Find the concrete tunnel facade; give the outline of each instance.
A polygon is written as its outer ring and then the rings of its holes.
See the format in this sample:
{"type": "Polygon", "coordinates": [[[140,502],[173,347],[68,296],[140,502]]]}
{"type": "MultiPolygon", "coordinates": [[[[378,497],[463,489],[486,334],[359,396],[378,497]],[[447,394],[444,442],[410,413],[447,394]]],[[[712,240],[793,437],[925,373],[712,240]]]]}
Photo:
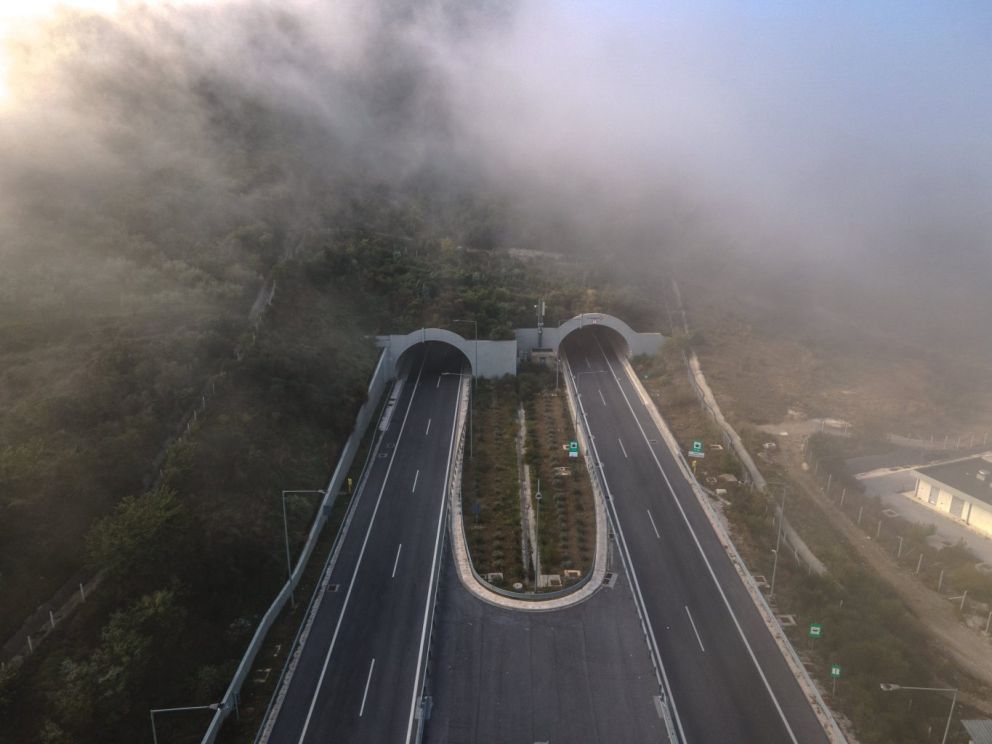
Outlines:
{"type": "Polygon", "coordinates": [[[571,333],[593,326],[609,328],[623,338],[626,344],[628,356],[657,353],[666,339],[661,333],[642,333],[634,331],[623,319],[604,313],[583,313],[568,320],[556,327],[515,329],[515,340],[496,341],[467,339],[455,332],[438,328],[424,328],[409,333],[378,336],[376,342],[384,351],[389,377],[396,376],[396,365],[406,351],[419,344],[431,341],[445,343],[457,348],[468,359],[473,375],[483,378],[496,378],[516,374],[518,363],[529,359],[557,355],[560,344],[571,333]]]}

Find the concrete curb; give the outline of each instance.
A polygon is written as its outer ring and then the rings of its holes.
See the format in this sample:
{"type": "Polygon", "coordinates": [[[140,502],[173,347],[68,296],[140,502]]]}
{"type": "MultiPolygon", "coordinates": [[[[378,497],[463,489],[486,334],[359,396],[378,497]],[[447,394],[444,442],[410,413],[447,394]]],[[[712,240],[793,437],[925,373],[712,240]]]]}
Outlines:
{"type": "Polygon", "coordinates": [[[627,358],[621,360],[627,375],[687,481],[690,485],[711,525],[783,655],[831,742],[843,743],[847,741],[828,706],[824,702],[818,688],[798,656],[756,583],[703,489],[693,475],[674,437],[627,358]]]}
{"type": "MultiPolygon", "coordinates": [[[[697,355],[692,351],[687,360],[691,383],[717,424],[722,430],[726,439],[747,471],[752,482],[759,491],[765,491],[768,485],[737,432],[725,418],[719,405],[703,374],[697,355]]],[[[801,558],[810,570],[821,576],[828,573],[825,565],[818,558],[790,524],[788,518],[783,518],[781,506],[775,503],[776,519],[783,519],[783,536],[796,555],[797,559],[801,558]]]]}
{"type": "MultiPolygon", "coordinates": [[[[456,437],[458,445],[449,493],[450,501],[452,554],[461,583],[472,595],[492,605],[506,609],[529,612],[545,612],[563,609],[579,604],[593,595],[602,585],[606,574],[608,551],[608,539],[604,496],[593,470],[589,470],[593,489],[596,518],[596,554],[591,574],[585,581],[577,586],[565,589],[563,594],[542,599],[540,595],[533,595],[535,599],[512,597],[500,592],[483,580],[476,571],[471,561],[464,529],[461,487],[461,469],[463,463],[466,413],[469,403],[470,384],[466,384],[462,392],[456,437]]],[[[586,434],[579,423],[572,397],[573,391],[568,387],[567,400],[571,416],[576,428],[580,449],[584,457],[589,449],[586,434]]]]}

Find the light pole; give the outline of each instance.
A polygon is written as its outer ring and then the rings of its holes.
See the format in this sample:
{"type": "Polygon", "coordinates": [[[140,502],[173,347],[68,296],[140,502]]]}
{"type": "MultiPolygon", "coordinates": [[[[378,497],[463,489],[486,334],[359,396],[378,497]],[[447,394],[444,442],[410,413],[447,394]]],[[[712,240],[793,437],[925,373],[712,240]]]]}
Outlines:
{"type": "Polygon", "coordinates": [[[475,359],[472,378],[473,378],[473,393],[470,408],[470,414],[469,418],[470,428],[470,460],[474,459],[473,442],[474,438],[473,425],[473,414],[475,393],[477,389],[478,363],[478,325],[476,320],[470,319],[455,319],[451,322],[472,323],[474,328],[474,353],[475,359]]]}
{"type": "Polygon", "coordinates": [[[773,551],[774,555],[773,568],[769,598],[774,597],[774,592],[778,558],[779,556],[781,539],[783,528],[786,493],[786,487],[781,483],[782,489],[782,504],[778,524],[776,547],[773,551]]]}
{"type": "Polygon", "coordinates": [[[542,497],[540,486],[540,478],[537,481],[537,489],[535,497],[536,501],[536,515],[535,538],[536,542],[535,549],[536,558],[535,575],[535,590],[539,587],[540,575],[540,541],[539,524],[540,508],[542,497]]]}
{"type": "Polygon", "coordinates": [[[150,715],[151,725],[153,736],[153,744],[158,744],[155,723],[155,713],[169,713],[184,712],[202,710],[211,710],[215,711],[223,709],[226,705],[223,703],[215,703],[210,705],[181,707],[158,709],[150,709],[150,715]]]}
{"type": "MultiPolygon", "coordinates": [[[[287,565],[287,572],[288,580],[291,584],[292,578],[292,565],[288,532],[288,522],[286,508],[286,494],[321,494],[326,493],[322,490],[308,489],[295,489],[293,490],[282,490],[282,513],[284,524],[285,549],[287,565]]],[[[291,587],[291,598],[292,606],[295,607],[295,591],[291,587]]]]}
{"type": "Polygon", "coordinates": [[[949,692],[953,693],[952,701],[945,728],[942,740],[942,744],[946,744],[947,739],[956,703],[956,698],[959,691],[953,688],[940,688],[918,687],[905,686],[892,683],[880,683],[880,688],[885,692],[902,690],[915,691],[928,691],[945,693],[949,692]]]}

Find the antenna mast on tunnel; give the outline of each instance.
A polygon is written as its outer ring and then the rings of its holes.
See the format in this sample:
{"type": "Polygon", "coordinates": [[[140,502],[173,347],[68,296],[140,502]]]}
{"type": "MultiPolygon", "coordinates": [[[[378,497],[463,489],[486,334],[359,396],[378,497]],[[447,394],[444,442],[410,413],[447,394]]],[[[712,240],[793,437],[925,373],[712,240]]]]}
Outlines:
{"type": "Polygon", "coordinates": [[[544,299],[540,299],[538,303],[535,307],[537,310],[537,321],[538,339],[537,348],[543,348],[543,338],[544,318],[546,306],[544,299]]]}

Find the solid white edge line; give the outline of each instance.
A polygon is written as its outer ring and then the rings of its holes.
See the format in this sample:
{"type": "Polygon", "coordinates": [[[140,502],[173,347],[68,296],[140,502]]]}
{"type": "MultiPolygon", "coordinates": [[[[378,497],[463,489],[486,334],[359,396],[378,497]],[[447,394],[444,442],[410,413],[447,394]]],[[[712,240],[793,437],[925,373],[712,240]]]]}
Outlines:
{"type": "Polygon", "coordinates": [[[610,370],[642,436],[647,444],[653,458],[667,485],[675,503],[711,576],[755,667],[758,672],[791,739],[795,744],[799,743],[777,698],[758,660],[722,587],[688,518],[687,514],[653,448],[614,369],[597,338],[596,342],[610,370]]]}
{"type": "Polygon", "coordinates": [[[405,427],[421,377],[426,357],[425,353],[401,425],[397,439],[392,451],[387,468],[366,533],[364,537],[352,576],[324,662],[299,739],[300,744],[304,741],[328,667],[335,643],[341,627],[360,566],[375,520],[382,497],[387,485],[390,472],[400,445],[405,427]]]}
{"type": "Polygon", "coordinates": [[[622,452],[625,458],[625,459],[629,459],[627,452],[620,437],[618,435],[617,439],[622,452]]]}
{"type": "MultiPolygon", "coordinates": [[[[349,531],[360,500],[364,494],[364,488],[385,437],[380,427],[391,404],[387,402],[382,408],[373,435],[374,446],[364,466],[353,496],[348,504],[344,521],[333,543],[333,550],[321,573],[321,585],[320,594],[313,602],[306,620],[308,627],[300,633],[300,646],[293,652],[297,657],[286,670],[286,675],[275,694],[279,695],[264,722],[258,738],[258,744],[267,744],[280,713],[283,702],[288,693],[297,666],[309,639],[310,629],[315,621],[329,581],[336,567],[337,559],[349,531]]],[[[397,389],[398,381],[394,381],[393,392],[397,389]]],[[[392,393],[383,393],[389,397],[392,393]]]]}
{"type": "Polygon", "coordinates": [[[398,565],[398,562],[402,548],[402,543],[400,543],[395,557],[394,564],[392,571],[391,578],[395,578],[396,573],[398,565]]]}
{"type": "Polygon", "coordinates": [[[688,617],[691,626],[696,636],[699,645],[701,649],[701,651],[705,653],[705,648],[701,639],[701,637],[695,624],[690,611],[687,605],[685,605],[684,608],[688,617]]]}
{"type": "MultiPolygon", "coordinates": [[[[433,587],[438,558],[439,546],[442,534],[447,502],[447,491],[454,450],[455,433],[459,409],[460,394],[456,399],[456,403],[452,423],[452,430],[449,445],[449,453],[442,490],[441,505],[439,511],[433,558],[425,605],[424,615],[413,689],[407,735],[404,741],[409,743],[413,732],[421,668],[428,627],[428,622],[431,606],[430,598],[433,587]]],[[[459,375],[458,389],[461,393],[461,384],[463,377],[459,375]]]]}
{"type": "Polygon", "coordinates": [[[652,515],[649,509],[646,509],[647,513],[652,526],[657,538],[660,539],[660,534],[657,527],[652,515]]]}
{"type": "Polygon", "coordinates": [[[369,671],[360,708],[359,715],[360,719],[363,715],[365,706],[375,664],[375,659],[373,658],[371,662],[369,671]]]}
{"type": "Polygon", "coordinates": [[[415,475],[411,491],[411,493],[415,493],[417,484],[419,477],[419,468],[415,473],[415,475]]]}
{"type": "Polygon", "coordinates": [[[656,670],[656,677],[667,696],[667,701],[672,711],[681,741],[687,742],[672,690],[643,597],[619,518],[616,511],[612,494],[588,421],[588,417],[578,393],[578,383],[565,358],[566,372],[571,376],[579,406],[579,411],[582,416],[596,462],[600,469],[600,475],[606,492],[607,510],[615,531],[620,549],[621,562],[624,566],[631,589],[635,606],[644,631],[649,641],[649,651],[653,651],[656,670]]]}

